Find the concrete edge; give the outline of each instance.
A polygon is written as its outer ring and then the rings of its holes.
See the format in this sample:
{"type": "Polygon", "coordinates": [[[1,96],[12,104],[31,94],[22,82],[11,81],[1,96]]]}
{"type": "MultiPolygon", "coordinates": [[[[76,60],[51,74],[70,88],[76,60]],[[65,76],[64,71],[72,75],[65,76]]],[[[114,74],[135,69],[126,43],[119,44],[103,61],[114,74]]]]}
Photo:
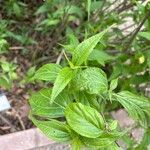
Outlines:
{"type": "Polygon", "coordinates": [[[34,129],[30,129],[23,131],[21,131],[5,135],[1,135],[0,138],[0,150],[26,150],[33,149],[35,148],[44,146],[49,145],[54,143],[55,142],[50,140],[40,132],[37,128],[32,128],[34,129]]]}

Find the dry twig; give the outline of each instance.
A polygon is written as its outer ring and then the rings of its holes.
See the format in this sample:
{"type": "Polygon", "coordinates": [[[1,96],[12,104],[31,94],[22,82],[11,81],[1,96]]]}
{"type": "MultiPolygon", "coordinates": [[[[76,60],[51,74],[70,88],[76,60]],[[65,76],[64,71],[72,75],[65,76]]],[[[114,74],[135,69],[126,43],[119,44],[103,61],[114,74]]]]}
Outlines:
{"type": "Polygon", "coordinates": [[[13,131],[13,132],[17,131],[13,124],[1,114],[0,115],[0,119],[5,123],[10,126],[13,131]]]}

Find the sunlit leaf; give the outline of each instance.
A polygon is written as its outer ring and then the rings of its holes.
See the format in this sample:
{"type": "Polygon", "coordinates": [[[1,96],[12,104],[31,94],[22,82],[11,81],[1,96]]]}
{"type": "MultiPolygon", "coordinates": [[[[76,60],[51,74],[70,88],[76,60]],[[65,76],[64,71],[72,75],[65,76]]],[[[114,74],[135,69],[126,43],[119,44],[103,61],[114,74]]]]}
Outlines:
{"type": "Polygon", "coordinates": [[[39,80],[50,81],[54,82],[57,76],[61,69],[61,66],[56,64],[47,64],[45,65],[44,65],[35,72],[34,79],[39,80]]]}
{"type": "Polygon", "coordinates": [[[55,140],[59,142],[66,142],[71,140],[72,139],[69,133],[69,130],[66,124],[59,121],[54,120],[48,121],[42,121],[35,119],[37,118],[31,117],[30,117],[35,125],[49,138],[55,140]]]}
{"type": "Polygon", "coordinates": [[[72,100],[70,96],[67,92],[68,91],[62,91],[56,98],[53,104],[50,104],[50,100],[51,94],[52,89],[50,88],[46,88],[48,89],[43,89],[38,92],[33,93],[31,97],[29,103],[30,101],[31,109],[33,114],[38,116],[52,118],[63,117],[64,115],[64,111],[67,106],[72,102],[72,100]]]}
{"type": "Polygon", "coordinates": [[[85,91],[86,91],[91,94],[99,94],[107,91],[108,87],[107,79],[106,75],[101,69],[94,67],[90,67],[82,71],[78,74],[76,79],[74,81],[74,83],[73,83],[76,90],[85,91]]]}
{"type": "Polygon", "coordinates": [[[72,68],[66,67],[62,69],[57,76],[57,77],[55,81],[54,86],[52,90],[51,98],[50,103],[54,103],[53,102],[55,99],[59,94],[68,84],[73,78],[75,75],[75,70],[70,69],[72,68]]]}
{"type": "Polygon", "coordinates": [[[68,106],[65,111],[65,115],[68,123],[74,131],[83,136],[91,138],[95,138],[100,136],[104,131],[104,121],[102,117],[98,111],[91,107],[83,105],[80,103],[73,103],[68,106]]]}
{"type": "Polygon", "coordinates": [[[115,89],[116,89],[116,88],[118,84],[118,77],[117,79],[113,79],[110,84],[110,89],[111,91],[115,89]]]}
{"type": "Polygon", "coordinates": [[[94,48],[100,40],[105,34],[106,33],[107,33],[110,28],[108,28],[106,29],[100,33],[97,34],[85,40],[77,46],[77,47],[74,52],[72,60],[73,64],[77,66],[81,65],[82,63],[86,61],[88,57],[93,50],[94,48]]]}
{"type": "Polygon", "coordinates": [[[133,118],[139,121],[144,125],[147,125],[147,121],[146,117],[147,113],[146,110],[150,108],[150,100],[147,99],[147,98],[140,96],[135,95],[128,91],[123,91],[116,94],[113,94],[114,98],[114,100],[115,100],[122,104],[123,106],[133,118]]]}
{"type": "Polygon", "coordinates": [[[94,139],[90,138],[82,138],[82,140],[85,144],[87,147],[92,148],[106,148],[112,144],[114,144],[115,141],[125,134],[126,133],[120,132],[113,132],[111,133],[105,133],[99,137],[97,138],[92,138],[94,139]]]}

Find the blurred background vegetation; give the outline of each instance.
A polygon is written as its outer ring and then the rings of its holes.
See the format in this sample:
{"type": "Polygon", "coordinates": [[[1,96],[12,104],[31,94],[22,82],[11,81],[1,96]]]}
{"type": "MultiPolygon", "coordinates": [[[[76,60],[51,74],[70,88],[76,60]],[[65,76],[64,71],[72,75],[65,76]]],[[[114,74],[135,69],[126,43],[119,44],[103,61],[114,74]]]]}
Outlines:
{"type": "MultiPolygon", "coordinates": [[[[116,0],[84,0],[80,1],[72,0],[45,0],[47,1],[38,0],[30,1],[26,0],[22,1],[18,0],[0,0],[0,64],[1,70],[0,85],[6,88],[13,87],[12,82],[17,79],[17,82],[25,79],[22,83],[26,83],[34,73],[35,67],[38,67],[47,62],[56,62],[63,50],[68,51],[74,48],[77,43],[103,30],[107,27],[113,24],[117,24],[110,33],[106,34],[102,41],[91,55],[88,63],[96,63],[106,71],[109,79],[119,77],[121,81],[120,89],[127,89],[136,92],[142,91],[144,95],[143,89],[147,88],[149,84],[150,50],[150,6],[149,2],[145,0],[124,0],[120,1],[116,0]]],[[[65,63],[62,57],[61,62],[65,63]]]]}

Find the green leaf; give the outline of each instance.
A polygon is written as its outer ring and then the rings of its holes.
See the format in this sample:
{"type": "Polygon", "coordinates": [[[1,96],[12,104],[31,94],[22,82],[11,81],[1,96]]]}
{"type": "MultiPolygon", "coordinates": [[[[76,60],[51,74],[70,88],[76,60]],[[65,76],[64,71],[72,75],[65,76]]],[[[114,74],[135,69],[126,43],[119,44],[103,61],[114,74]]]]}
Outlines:
{"type": "Polygon", "coordinates": [[[150,69],[150,56],[148,56],[147,61],[147,65],[150,69]]]}
{"type": "Polygon", "coordinates": [[[79,42],[76,36],[72,33],[73,34],[69,34],[69,36],[70,44],[74,46],[75,49],[76,47],[79,43],[79,42]]]}
{"type": "Polygon", "coordinates": [[[50,103],[54,103],[53,102],[55,99],[59,94],[68,84],[73,78],[75,75],[75,70],[70,69],[72,68],[66,67],[62,69],[59,73],[55,81],[54,86],[52,90],[51,98],[50,103]]]}
{"type": "Polygon", "coordinates": [[[28,77],[32,77],[35,73],[36,67],[34,66],[32,67],[30,67],[26,74],[27,74],[28,77]]]}
{"type": "Polygon", "coordinates": [[[1,62],[1,66],[4,72],[9,72],[10,70],[10,64],[8,63],[9,62],[3,61],[1,62]]]}
{"type": "Polygon", "coordinates": [[[70,44],[64,45],[61,44],[68,52],[72,54],[77,46],[78,46],[79,42],[76,36],[72,33],[73,34],[70,34],[68,35],[69,43],[70,44]]]}
{"type": "Polygon", "coordinates": [[[57,76],[61,69],[61,66],[56,64],[45,64],[47,65],[43,65],[40,69],[39,67],[39,70],[37,70],[34,76],[34,79],[39,80],[50,81],[54,82],[57,76]]]}
{"type": "Polygon", "coordinates": [[[91,94],[99,94],[107,91],[108,87],[108,84],[106,75],[101,69],[94,67],[90,67],[80,72],[75,79],[73,84],[74,84],[75,89],[82,91],[86,91],[91,94]]]}
{"type": "Polygon", "coordinates": [[[118,77],[117,79],[113,79],[110,84],[110,89],[112,92],[115,88],[116,90],[116,88],[118,84],[118,77]]]}
{"type": "Polygon", "coordinates": [[[92,1],[91,5],[91,9],[89,10],[94,11],[98,9],[102,9],[101,8],[103,4],[103,1],[92,1]]]}
{"type": "Polygon", "coordinates": [[[7,35],[8,37],[12,38],[17,41],[24,45],[35,44],[37,44],[37,42],[33,40],[33,39],[28,36],[24,34],[18,34],[14,32],[9,32],[8,30],[7,35]]]}
{"type": "Polygon", "coordinates": [[[119,62],[117,65],[113,66],[113,70],[111,76],[110,74],[109,80],[112,80],[118,77],[122,72],[122,67],[123,67],[119,62]]]}
{"type": "Polygon", "coordinates": [[[83,17],[84,12],[83,11],[81,7],[77,7],[77,5],[68,5],[65,7],[65,11],[66,10],[68,14],[72,15],[76,15],[80,17],[83,17]]]}
{"type": "Polygon", "coordinates": [[[78,91],[77,93],[76,91],[75,97],[76,101],[82,103],[83,105],[90,106],[94,108],[99,111],[101,110],[101,108],[100,104],[97,99],[96,95],[92,95],[83,91],[78,91]]]}
{"type": "Polygon", "coordinates": [[[47,27],[53,26],[58,24],[60,20],[59,19],[55,19],[49,18],[44,20],[37,26],[44,26],[45,25],[47,27]]]}
{"type": "Polygon", "coordinates": [[[28,82],[33,82],[34,80],[34,78],[36,67],[34,66],[30,68],[29,69],[26,74],[24,78],[21,82],[21,84],[30,83],[28,82]]]}
{"type": "MultiPolygon", "coordinates": [[[[147,50],[144,52],[144,57],[145,57],[147,61],[147,65],[150,69],[150,50],[147,50]]],[[[149,49],[149,47],[147,48],[149,49]]]]}
{"type": "Polygon", "coordinates": [[[111,138],[113,139],[105,138],[99,137],[101,138],[88,139],[90,138],[83,138],[83,140],[86,146],[90,148],[104,148],[112,144],[115,140],[116,139],[111,138]]]}
{"type": "Polygon", "coordinates": [[[7,52],[8,48],[9,50],[8,46],[9,46],[7,41],[6,40],[2,38],[1,40],[0,38],[0,54],[2,54],[6,52],[7,52]]]}
{"type": "Polygon", "coordinates": [[[93,61],[97,61],[100,65],[105,66],[105,63],[109,61],[114,59],[114,57],[110,55],[109,56],[106,52],[99,50],[94,49],[91,53],[88,58],[88,60],[93,61]]]}
{"type": "Polygon", "coordinates": [[[46,4],[44,4],[38,8],[36,12],[35,11],[35,15],[40,15],[38,14],[44,13],[48,11],[52,5],[51,4],[46,2],[46,4]]]}
{"type": "Polygon", "coordinates": [[[14,2],[13,6],[13,10],[16,16],[19,17],[21,16],[21,10],[18,4],[14,2]]]}
{"type": "Polygon", "coordinates": [[[132,93],[128,91],[123,91],[116,94],[113,94],[114,98],[114,100],[115,100],[122,104],[123,106],[133,118],[139,121],[144,125],[147,125],[147,122],[146,115],[150,115],[146,112],[150,107],[150,102],[147,98],[140,96],[135,95],[132,93]]]}
{"type": "Polygon", "coordinates": [[[83,105],[80,103],[73,103],[68,106],[65,111],[65,115],[68,123],[74,131],[83,136],[91,138],[95,138],[100,136],[103,132],[105,125],[104,126],[104,121],[102,117],[99,112],[94,109],[94,108],[87,106],[83,105]]]}
{"type": "MultiPolygon", "coordinates": [[[[40,7],[37,7],[37,9],[35,13],[35,15],[43,14],[49,12],[50,12],[50,9],[51,11],[53,6],[54,8],[54,5],[57,6],[55,5],[59,5],[60,1],[59,3],[59,0],[54,1],[48,0],[47,0],[43,2],[41,6],[40,4],[40,7]]],[[[54,14],[56,10],[52,13],[53,14],[54,14]]],[[[61,8],[62,8],[62,7],[61,6],[61,8]]],[[[59,8],[59,10],[60,10],[60,9],[59,8]]]]}
{"type": "Polygon", "coordinates": [[[72,150],[81,150],[82,144],[80,139],[78,138],[80,137],[77,137],[73,139],[71,147],[72,147],[72,150]]]}
{"type": "Polygon", "coordinates": [[[109,129],[111,130],[115,130],[116,129],[118,124],[117,120],[113,120],[113,121],[109,123],[109,129]]]}
{"type": "Polygon", "coordinates": [[[7,89],[11,88],[11,81],[4,75],[2,76],[0,76],[0,86],[2,86],[6,88],[7,89]]]}
{"type": "Polygon", "coordinates": [[[35,119],[37,118],[31,117],[30,117],[34,124],[49,138],[55,140],[59,142],[66,142],[72,140],[70,135],[69,133],[69,129],[67,125],[59,121],[54,120],[50,121],[42,121],[35,119]]]}
{"type": "Polygon", "coordinates": [[[54,118],[63,117],[64,115],[64,110],[66,106],[67,108],[67,105],[73,101],[71,100],[70,96],[67,91],[62,91],[56,98],[53,104],[50,104],[51,89],[47,88],[48,89],[43,89],[38,92],[32,94],[32,95],[29,102],[30,102],[31,107],[32,111],[33,114],[36,115],[43,117],[54,118]]]}
{"type": "Polygon", "coordinates": [[[145,150],[143,149],[148,150],[149,150],[148,147],[149,145],[150,147],[150,129],[146,129],[148,130],[144,133],[144,136],[141,142],[138,146],[137,148],[136,146],[136,150],[145,150]]]}
{"type": "Polygon", "coordinates": [[[150,55],[148,55],[147,60],[147,65],[150,69],[150,55]]]}
{"type": "Polygon", "coordinates": [[[124,150],[118,145],[117,141],[116,144],[114,141],[111,145],[107,146],[108,147],[103,150],[124,150]]]}
{"type": "Polygon", "coordinates": [[[150,32],[139,32],[138,35],[148,40],[150,40],[150,32]]]}
{"type": "Polygon", "coordinates": [[[100,40],[104,35],[110,28],[105,29],[103,32],[102,32],[95,35],[85,40],[81,43],[79,44],[75,50],[73,55],[72,62],[75,66],[79,66],[80,65],[87,60],[88,57],[93,50],[94,48],[100,40]]]}
{"type": "Polygon", "coordinates": [[[82,140],[87,147],[92,148],[103,148],[107,147],[106,148],[112,144],[118,139],[126,133],[122,132],[112,132],[110,133],[105,133],[99,137],[97,138],[92,138],[94,139],[90,138],[87,138],[83,137],[82,140]]]}

